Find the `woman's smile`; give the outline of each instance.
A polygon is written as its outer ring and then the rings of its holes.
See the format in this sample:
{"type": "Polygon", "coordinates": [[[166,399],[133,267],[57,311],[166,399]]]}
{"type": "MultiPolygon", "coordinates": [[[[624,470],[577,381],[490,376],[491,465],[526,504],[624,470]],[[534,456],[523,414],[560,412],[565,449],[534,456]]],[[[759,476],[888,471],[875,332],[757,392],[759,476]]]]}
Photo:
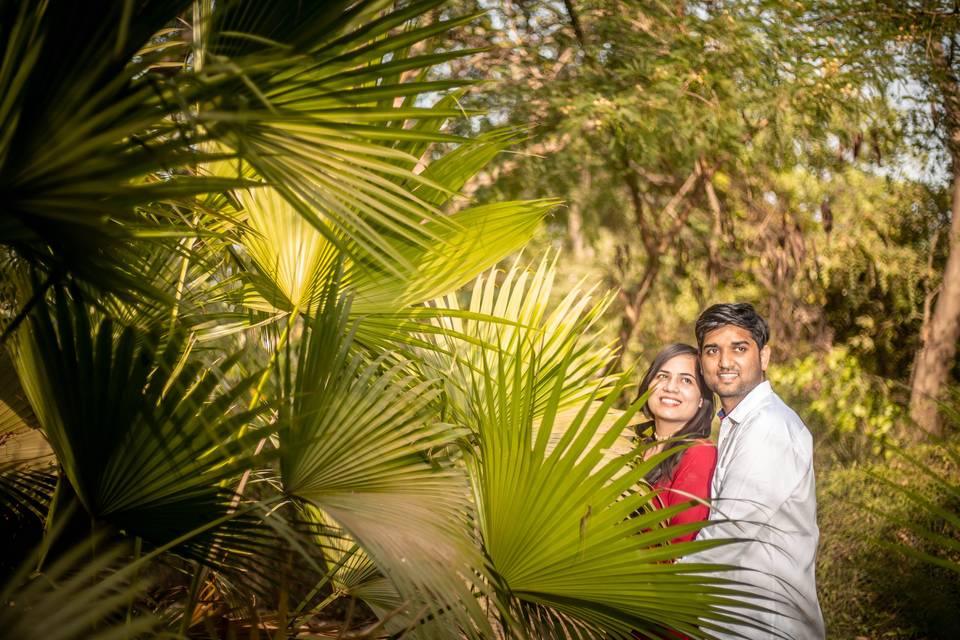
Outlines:
{"type": "Polygon", "coordinates": [[[677,430],[693,418],[700,406],[702,397],[697,379],[697,362],[695,356],[684,354],[667,360],[657,372],[653,380],[654,389],[647,407],[658,424],[657,430],[660,437],[677,430]]]}

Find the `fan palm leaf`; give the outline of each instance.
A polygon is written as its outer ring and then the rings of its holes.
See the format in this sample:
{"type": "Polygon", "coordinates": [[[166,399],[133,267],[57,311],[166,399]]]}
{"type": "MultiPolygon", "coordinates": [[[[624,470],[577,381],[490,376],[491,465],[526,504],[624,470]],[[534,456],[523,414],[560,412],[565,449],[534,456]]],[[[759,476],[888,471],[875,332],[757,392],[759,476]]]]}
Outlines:
{"type": "Polygon", "coordinates": [[[429,172],[416,170],[427,144],[461,141],[434,126],[456,112],[448,107],[433,109],[416,105],[417,97],[450,88],[458,83],[422,79],[424,69],[472,51],[458,50],[409,55],[411,44],[446,34],[472,17],[417,24],[420,17],[440,4],[439,0],[397,6],[377,0],[305,4],[291,0],[269,6],[244,0],[212,4],[192,32],[171,27],[191,4],[185,0],[90,3],[79,16],[71,3],[0,3],[4,54],[0,67],[0,184],[6,194],[0,224],[0,240],[55,281],[70,275],[134,302],[175,300],[139,273],[142,243],[198,233],[182,214],[197,209],[200,196],[267,182],[330,243],[372,268],[399,276],[417,271],[404,247],[434,248],[458,222],[440,214],[437,195],[453,193],[429,172]],[[243,158],[253,169],[256,178],[210,175],[200,169],[218,159],[243,158]]]}
{"type": "Polygon", "coordinates": [[[489,635],[486,620],[469,588],[483,564],[474,541],[469,537],[466,478],[462,471],[447,464],[430,462],[430,450],[450,443],[458,432],[439,422],[428,408],[440,393],[437,382],[415,378],[407,362],[388,365],[382,357],[371,361],[352,348],[348,303],[337,297],[338,284],[331,280],[324,289],[326,299],[321,312],[306,328],[290,390],[290,401],[281,406],[285,429],[281,434],[280,461],[285,491],[319,508],[345,530],[388,578],[406,606],[401,616],[417,625],[419,634],[447,638],[454,628],[470,635],[489,635]]]}
{"type": "Polygon", "coordinates": [[[642,480],[663,455],[639,462],[637,451],[612,457],[609,451],[646,399],[640,398],[605,429],[606,417],[627,381],[621,377],[601,403],[591,397],[580,401],[581,409],[563,431],[562,438],[550,448],[553,425],[564,395],[565,368],[574,361],[574,351],[567,349],[541,409],[536,384],[537,357],[530,346],[516,342],[517,355],[512,359],[488,358],[482,363],[488,382],[470,390],[478,442],[475,456],[468,459],[483,543],[507,619],[531,624],[520,603],[554,610],[554,615],[537,615],[538,624],[561,624],[571,619],[595,632],[628,638],[635,631],[668,638],[671,630],[698,637],[711,637],[710,632],[738,618],[723,609],[737,602],[736,585],[715,573],[724,567],[676,564],[671,561],[717,541],[668,544],[670,540],[703,524],[664,527],[662,523],[690,504],[659,510],[652,505],[655,494],[642,480]],[[539,429],[534,428],[534,415],[542,410],[539,429]]]}
{"type": "Polygon", "coordinates": [[[558,433],[581,406],[583,400],[602,392],[609,386],[607,380],[597,374],[613,356],[613,347],[600,339],[595,325],[610,301],[609,295],[593,302],[593,292],[574,287],[559,301],[554,301],[555,259],[547,256],[533,270],[522,266],[519,257],[505,273],[495,269],[475,279],[465,306],[453,294],[434,300],[430,305],[438,314],[449,313],[432,321],[442,332],[423,335],[424,341],[433,347],[420,355],[427,366],[445,381],[445,399],[451,412],[461,424],[474,424],[472,393],[488,384],[486,367],[492,358],[503,359],[508,370],[516,357],[523,356],[529,360],[516,364],[530,374],[536,400],[534,417],[539,420],[558,375],[563,375],[559,417],[555,420],[558,433]],[[573,358],[567,369],[561,370],[560,364],[569,355],[573,358]],[[528,345],[524,350],[516,349],[517,344],[528,345]],[[460,311],[466,311],[468,315],[457,317],[460,311]]]}
{"type": "Polygon", "coordinates": [[[253,443],[263,435],[254,432],[238,437],[241,427],[255,422],[265,409],[241,410],[237,408],[259,374],[250,375],[229,386],[224,379],[238,358],[227,358],[219,365],[190,357],[190,347],[180,331],[161,339],[159,334],[129,327],[117,328],[108,317],[98,322],[82,300],[58,288],[51,317],[45,307],[38,308],[14,339],[15,364],[24,389],[67,482],[89,516],[156,545],[165,544],[222,517],[222,526],[206,530],[202,535],[186,537],[176,551],[202,561],[212,561],[210,544],[239,556],[270,555],[268,547],[276,538],[258,516],[242,514],[227,517],[235,508],[232,494],[220,486],[254,464],[253,443]]]}

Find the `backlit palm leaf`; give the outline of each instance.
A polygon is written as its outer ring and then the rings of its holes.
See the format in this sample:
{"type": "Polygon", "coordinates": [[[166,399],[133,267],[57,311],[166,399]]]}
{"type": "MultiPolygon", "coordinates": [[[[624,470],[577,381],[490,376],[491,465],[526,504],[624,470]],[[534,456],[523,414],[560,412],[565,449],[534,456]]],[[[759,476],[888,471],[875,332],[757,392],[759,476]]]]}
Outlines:
{"type": "Polygon", "coordinates": [[[426,407],[440,394],[437,383],[413,378],[406,363],[388,366],[383,359],[371,361],[352,351],[347,304],[337,301],[336,284],[332,282],[325,288],[326,304],[304,334],[289,403],[283,403],[285,429],[281,441],[281,470],[286,491],[315,505],[351,535],[397,589],[405,604],[404,619],[431,621],[417,630],[426,636],[447,637],[457,627],[471,635],[485,633],[486,620],[469,588],[483,562],[469,534],[466,476],[449,465],[432,466],[427,459],[432,448],[447,444],[457,433],[439,422],[426,407]]]}
{"type": "Polygon", "coordinates": [[[655,511],[651,504],[654,493],[644,489],[643,477],[660,459],[655,457],[631,467],[637,453],[611,457],[608,452],[645,399],[637,401],[608,428],[603,428],[607,414],[627,381],[624,377],[598,406],[592,397],[581,401],[581,408],[552,449],[548,445],[564,391],[565,369],[575,358],[568,349],[541,405],[536,386],[536,352],[518,341],[515,359],[487,358],[483,363],[488,383],[472,389],[470,397],[478,439],[476,457],[469,460],[480,530],[507,619],[526,628],[526,634],[543,627],[576,635],[570,624],[619,637],[630,637],[633,629],[658,637],[669,637],[670,629],[698,637],[710,637],[710,630],[735,619],[717,607],[734,604],[735,588],[716,574],[691,575],[693,571],[718,571],[718,567],[673,564],[669,561],[716,542],[666,543],[691,529],[695,524],[665,528],[660,523],[688,505],[655,511]],[[542,410],[541,428],[534,430],[534,415],[542,410]],[[529,606],[552,609],[554,613],[534,613],[529,606]]]}
{"type": "MultiPolygon", "coordinates": [[[[472,424],[474,418],[471,394],[489,382],[484,367],[492,358],[503,359],[505,368],[513,368],[511,362],[519,356],[528,359],[518,364],[529,377],[536,400],[535,418],[539,418],[561,372],[560,365],[568,356],[573,359],[562,373],[561,417],[573,417],[568,409],[579,409],[583,400],[601,391],[607,383],[598,374],[613,355],[612,347],[602,342],[593,327],[609,301],[609,296],[592,303],[591,293],[574,288],[558,303],[551,298],[556,272],[550,259],[545,257],[533,271],[521,266],[519,260],[504,274],[495,269],[475,279],[466,307],[462,308],[456,296],[450,295],[430,303],[438,312],[467,310],[469,317],[442,317],[432,322],[449,333],[424,335],[424,340],[435,348],[424,352],[421,357],[445,382],[446,398],[453,413],[463,424],[472,424]]],[[[557,425],[562,430],[562,418],[557,425]]]]}
{"type": "MultiPolygon", "coordinates": [[[[381,314],[402,316],[405,308],[453,291],[485,269],[521,247],[527,242],[547,211],[556,205],[556,200],[513,202],[469,208],[449,217],[457,226],[427,222],[422,225],[439,239],[428,247],[406,243],[399,239],[387,239],[395,251],[414,268],[403,276],[381,269],[371,260],[348,262],[341,283],[355,296],[351,311],[356,315],[381,314]]],[[[298,309],[311,314],[316,308],[319,283],[330,275],[338,261],[339,251],[283,198],[270,188],[237,192],[246,214],[245,224],[249,229],[242,241],[261,275],[257,293],[244,301],[251,308],[272,312],[298,309]]]]}

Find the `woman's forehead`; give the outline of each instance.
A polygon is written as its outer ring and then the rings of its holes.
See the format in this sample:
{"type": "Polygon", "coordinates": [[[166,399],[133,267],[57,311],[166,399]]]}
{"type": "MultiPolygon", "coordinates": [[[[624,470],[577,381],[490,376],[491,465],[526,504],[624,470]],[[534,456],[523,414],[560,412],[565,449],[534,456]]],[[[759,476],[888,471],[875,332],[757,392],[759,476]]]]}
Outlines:
{"type": "Polygon", "coordinates": [[[680,354],[668,360],[660,367],[659,371],[669,373],[687,373],[694,374],[696,371],[696,357],[690,354],[680,354]]]}

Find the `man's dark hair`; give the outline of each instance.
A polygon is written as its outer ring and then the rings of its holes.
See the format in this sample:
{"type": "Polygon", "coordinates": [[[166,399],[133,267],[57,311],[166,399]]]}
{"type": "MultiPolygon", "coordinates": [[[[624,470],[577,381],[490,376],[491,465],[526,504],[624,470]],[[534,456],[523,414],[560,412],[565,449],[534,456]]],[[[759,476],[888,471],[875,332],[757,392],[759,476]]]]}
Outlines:
{"type": "Polygon", "coordinates": [[[704,339],[707,333],[727,325],[733,325],[749,331],[759,349],[763,349],[770,337],[768,324],[756,311],[750,303],[723,303],[713,305],[702,312],[696,322],[695,331],[698,347],[702,351],[704,339]]]}

